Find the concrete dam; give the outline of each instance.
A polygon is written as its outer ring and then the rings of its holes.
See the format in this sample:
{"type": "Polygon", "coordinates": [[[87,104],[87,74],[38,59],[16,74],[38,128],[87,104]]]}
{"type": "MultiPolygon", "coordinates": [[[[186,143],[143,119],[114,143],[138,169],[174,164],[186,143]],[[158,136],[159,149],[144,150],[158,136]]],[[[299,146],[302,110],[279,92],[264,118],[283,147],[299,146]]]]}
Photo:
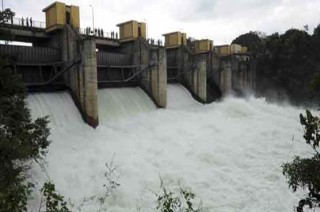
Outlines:
{"type": "MultiPolygon", "coordinates": [[[[143,22],[131,21],[119,24],[119,32],[110,34],[93,29],[80,29],[78,7],[56,3],[44,9],[46,16],[46,23],[39,22],[23,23],[21,19],[13,19],[0,25],[0,29],[10,32],[12,41],[30,42],[33,46],[0,45],[0,54],[14,57],[12,69],[21,76],[29,91],[27,102],[33,118],[49,116],[50,138],[51,142],[47,156],[46,172],[36,165],[32,167],[31,173],[37,190],[49,179],[56,185],[56,190],[75,206],[72,211],[76,211],[85,198],[105,195],[106,164],[113,160],[120,177],[115,179],[120,185],[106,200],[107,211],[128,212],[155,211],[157,195],[161,192],[159,174],[168,189],[175,188],[179,185],[191,189],[203,203],[204,211],[231,212],[261,211],[265,212],[290,211],[301,195],[291,193],[281,171],[281,165],[295,155],[307,155],[309,151],[302,138],[303,131],[298,120],[299,108],[268,103],[262,98],[235,98],[227,93],[241,93],[255,89],[255,60],[245,48],[237,45],[214,46],[212,41],[188,39],[184,32],[164,33],[165,43],[158,42],[146,36],[146,26],[143,22]]],[[[28,211],[37,211],[42,195],[37,193],[28,205],[28,211]]],[[[100,203],[93,202],[80,210],[86,212],[98,211],[100,203]]]]}
{"type": "Polygon", "coordinates": [[[254,90],[255,84],[255,60],[245,48],[234,44],[230,46],[220,46],[214,47],[212,41],[207,39],[199,40],[187,39],[186,33],[176,32],[164,34],[165,40],[164,46],[160,41],[156,42],[146,36],[146,24],[134,20],[118,24],[119,32],[108,34],[98,29],[80,29],[80,20],[79,7],[66,5],[60,2],[56,2],[43,9],[46,14],[46,23],[28,21],[19,19],[12,19],[0,25],[1,30],[7,31],[12,35],[9,40],[32,43],[32,46],[0,45],[0,54],[14,57],[15,61],[12,65],[14,72],[22,76],[23,81],[30,92],[37,92],[65,90],[69,92],[78,108],[84,121],[93,127],[99,126],[99,118],[98,105],[101,100],[98,95],[99,89],[121,87],[139,87],[150,97],[157,107],[167,108],[167,91],[168,83],[178,83],[183,85],[199,103],[210,103],[229,93],[242,93],[248,90],[254,90]]]}

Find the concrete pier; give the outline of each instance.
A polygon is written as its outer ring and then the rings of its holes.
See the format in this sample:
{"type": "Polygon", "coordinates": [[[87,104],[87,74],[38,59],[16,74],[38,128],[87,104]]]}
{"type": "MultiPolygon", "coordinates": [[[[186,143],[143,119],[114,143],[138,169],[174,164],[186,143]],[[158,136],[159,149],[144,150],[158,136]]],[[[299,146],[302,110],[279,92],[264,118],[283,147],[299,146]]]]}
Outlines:
{"type": "Polygon", "coordinates": [[[95,53],[96,47],[96,42],[92,39],[88,39],[81,42],[82,61],[80,65],[80,75],[82,75],[79,87],[80,87],[79,98],[81,107],[84,112],[84,118],[87,123],[91,126],[95,128],[99,124],[98,113],[98,93],[97,72],[97,68],[96,51],[95,53]]]}
{"type": "Polygon", "coordinates": [[[165,48],[155,48],[157,49],[152,49],[150,53],[151,65],[151,67],[149,79],[147,75],[142,75],[141,86],[151,95],[155,102],[158,107],[165,108],[167,105],[167,78],[166,57],[166,53],[164,49],[165,48]]]}
{"type": "Polygon", "coordinates": [[[190,51],[187,47],[183,46],[179,46],[179,47],[167,49],[167,70],[169,77],[170,75],[169,81],[183,84],[190,92],[194,98],[200,102],[205,103],[207,102],[207,87],[206,83],[207,79],[207,58],[205,54],[200,54],[196,55],[190,51]]]}
{"type": "Polygon", "coordinates": [[[255,86],[255,60],[250,57],[252,56],[244,55],[231,55],[225,56],[220,58],[220,85],[221,90],[224,95],[234,92],[241,95],[246,92],[254,90],[255,86]]]}
{"type": "Polygon", "coordinates": [[[220,88],[222,92],[224,95],[229,94],[232,92],[232,68],[235,68],[235,66],[232,66],[232,58],[226,58],[221,60],[220,79],[220,88]]]}
{"type": "Polygon", "coordinates": [[[133,55],[133,65],[140,67],[141,72],[138,77],[139,79],[139,86],[150,96],[157,106],[161,108],[165,108],[167,104],[167,82],[166,53],[164,48],[159,46],[153,46],[148,44],[145,40],[141,39],[137,39],[137,40],[122,44],[122,53],[128,53],[133,55]]]}
{"type": "Polygon", "coordinates": [[[61,47],[62,53],[62,59],[64,63],[64,66],[66,66],[77,63],[79,60],[79,64],[73,66],[69,71],[65,73],[63,77],[66,83],[69,88],[75,102],[78,107],[85,122],[91,126],[95,128],[99,124],[98,117],[98,98],[97,94],[98,90],[97,81],[97,74],[96,45],[95,40],[90,38],[86,39],[80,39],[79,35],[75,32],[74,32],[70,26],[66,25],[61,33],[62,39],[61,47]]]}
{"type": "Polygon", "coordinates": [[[211,51],[206,54],[207,58],[207,101],[208,103],[221,99],[222,95],[222,92],[220,86],[220,79],[221,75],[220,66],[221,65],[220,62],[221,62],[220,57],[213,52],[211,51]]]}
{"type": "Polygon", "coordinates": [[[182,72],[181,83],[189,90],[190,90],[195,99],[196,99],[200,102],[205,103],[207,102],[207,83],[206,70],[207,64],[205,55],[201,54],[201,55],[188,55],[182,51],[183,56],[183,64],[188,64],[183,66],[182,72]]]}

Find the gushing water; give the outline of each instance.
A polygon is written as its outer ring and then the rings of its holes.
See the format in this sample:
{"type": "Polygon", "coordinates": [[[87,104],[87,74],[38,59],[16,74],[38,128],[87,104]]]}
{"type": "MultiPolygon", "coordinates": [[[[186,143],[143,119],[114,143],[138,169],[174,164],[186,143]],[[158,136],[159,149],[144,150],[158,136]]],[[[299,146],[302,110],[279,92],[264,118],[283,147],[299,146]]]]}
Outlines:
{"type": "MultiPolygon", "coordinates": [[[[304,155],[309,154],[309,150],[302,139],[302,130],[297,117],[302,110],[289,106],[281,106],[266,103],[264,99],[249,98],[243,99],[228,97],[221,102],[204,105],[195,102],[186,89],[178,85],[168,85],[168,109],[157,109],[147,95],[140,88],[99,89],[99,102],[100,126],[95,130],[84,124],[68,93],[40,94],[29,95],[28,101],[33,117],[49,115],[52,141],[47,158],[48,164],[47,171],[50,178],[56,185],[58,191],[78,204],[85,197],[102,194],[103,190],[105,165],[115,154],[114,161],[120,174],[118,181],[121,185],[108,199],[108,211],[154,211],[156,205],[154,193],[159,191],[159,174],[169,186],[179,183],[191,187],[201,200],[207,211],[228,212],[242,211],[247,212],[274,212],[291,211],[302,193],[292,194],[287,185],[281,169],[282,163],[291,160],[295,154],[304,155]]],[[[35,167],[33,173],[39,185],[48,178],[35,167]]],[[[92,212],[98,205],[91,205],[87,209],[92,212]]],[[[31,202],[30,207],[36,207],[31,202]]]]}

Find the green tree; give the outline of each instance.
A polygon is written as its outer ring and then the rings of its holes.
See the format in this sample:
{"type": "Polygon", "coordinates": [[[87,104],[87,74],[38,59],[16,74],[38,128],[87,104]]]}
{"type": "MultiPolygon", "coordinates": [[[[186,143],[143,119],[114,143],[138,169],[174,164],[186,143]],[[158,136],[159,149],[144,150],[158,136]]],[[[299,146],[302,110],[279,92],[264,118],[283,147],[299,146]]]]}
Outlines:
{"type": "MultiPolygon", "coordinates": [[[[54,184],[50,182],[46,182],[41,190],[42,192],[42,199],[41,204],[44,199],[45,204],[46,212],[71,212],[69,208],[67,206],[67,202],[64,201],[64,197],[58,193],[56,192],[54,184]]],[[[41,209],[40,207],[39,212],[41,209]]]]}
{"type": "Polygon", "coordinates": [[[257,32],[253,32],[251,31],[248,33],[244,33],[246,34],[241,35],[232,41],[232,44],[239,44],[239,45],[248,47],[248,50],[254,54],[257,54],[262,46],[261,41],[262,43],[262,33],[257,32]]]}
{"type": "MultiPolygon", "coordinates": [[[[5,10],[0,12],[0,24],[9,23],[10,23],[13,18],[15,15],[15,13],[8,8],[6,9],[5,10]]],[[[0,40],[12,40],[13,35],[11,33],[9,30],[2,30],[1,28],[0,33],[0,40]]]]}
{"type": "Polygon", "coordinates": [[[300,200],[297,208],[297,212],[302,212],[305,205],[307,205],[311,208],[318,207],[320,208],[320,156],[319,152],[320,132],[320,118],[312,115],[310,111],[306,110],[306,116],[300,115],[300,121],[304,128],[304,138],[307,144],[311,146],[314,151],[314,155],[310,158],[301,158],[297,156],[295,158],[292,162],[283,165],[283,173],[288,180],[289,187],[295,192],[299,188],[308,189],[308,196],[305,198],[300,200]]]}
{"type": "MultiPolygon", "coordinates": [[[[310,145],[314,152],[313,156],[310,158],[303,158],[296,156],[293,161],[289,163],[285,163],[283,166],[283,173],[286,177],[288,181],[289,187],[295,192],[299,188],[308,189],[308,194],[306,198],[300,200],[298,205],[296,209],[299,212],[303,212],[306,205],[310,208],[320,207],[320,145],[320,117],[314,116],[312,114],[309,110],[306,110],[306,116],[300,114],[300,122],[304,128],[304,137],[306,144],[310,145]]],[[[320,85],[320,75],[314,80],[312,85],[314,89],[319,89],[320,85]]]]}
{"type": "Polygon", "coordinates": [[[11,21],[11,20],[15,15],[16,14],[12,11],[10,11],[12,10],[8,8],[6,9],[5,10],[0,12],[0,24],[6,23],[11,21]]]}
{"type": "MultiPolygon", "coordinates": [[[[295,29],[289,29],[283,34],[275,33],[265,37],[260,37],[260,42],[257,42],[258,36],[251,32],[238,37],[238,38],[232,42],[237,42],[240,44],[248,42],[252,44],[258,50],[258,54],[256,54],[257,70],[256,75],[257,93],[264,96],[269,92],[270,94],[267,98],[283,99],[283,97],[287,97],[292,103],[311,102],[310,83],[320,71],[320,45],[319,26],[314,31],[314,35],[309,35],[306,31],[295,29]]],[[[319,98],[316,94],[314,101],[319,98]]]]}
{"type": "Polygon", "coordinates": [[[157,211],[164,212],[199,212],[203,211],[202,204],[203,203],[199,200],[195,200],[196,196],[191,190],[190,188],[188,189],[182,188],[180,185],[178,191],[172,190],[168,190],[165,186],[163,181],[160,177],[161,184],[160,185],[161,191],[162,189],[162,194],[156,194],[157,198],[157,208],[156,206],[157,211]]]}
{"type": "MultiPolygon", "coordinates": [[[[27,94],[26,89],[20,77],[13,72],[13,64],[16,62],[14,58],[2,55],[0,58],[0,212],[16,212],[27,211],[27,202],[31,197],[31,193],[34,186],[31,182],[31,177],[27,174],[32,160],[37,162],[43,167],[44,158],[47,152],[47,148],[50,144],[48,137],[50,132],[47,126],[48,122],[47,117],[39,118],[32,122],[30,114],[25,101],[27,94]]],[[[46,182],[41,190],[43,196],[40,205],[39,212],[42,207],[42,203],[45,203],[46,211],[51,212],[67,212],[71,211],[67,207],[67,203],[63,200],[63,196],[59,195],[55,190],[55,186],[50,182],[46,182]]],[[[14,13],[9,9],[0,12],[0,24],[7,22],[14,17],[14,13]]],[[[0,33],[4,37],[11,34],[4,35],[0,33]]]]}
{"type": "Polygon", "coordinates": [[[30,168],[27,161],[34,160],[40,163],[46,154],[47,148],[50,142],[48,141],[49,131],[47,127],[48,122],[47,118],[39,118],[34,121],[31,120],[30,113],[26,106],[25,99],[27,95],[26,90],[18,76],[13,74],[9,58],[1,58],[0,61],[0,211],[26,211],[26,204],[32,190],[33,185],[30,181],[26,171],[30,168]]]}
{"type": "Polygon", "coordinates": [[[320,37],[320,23],[314,30],[313,36],[320,37]]]}

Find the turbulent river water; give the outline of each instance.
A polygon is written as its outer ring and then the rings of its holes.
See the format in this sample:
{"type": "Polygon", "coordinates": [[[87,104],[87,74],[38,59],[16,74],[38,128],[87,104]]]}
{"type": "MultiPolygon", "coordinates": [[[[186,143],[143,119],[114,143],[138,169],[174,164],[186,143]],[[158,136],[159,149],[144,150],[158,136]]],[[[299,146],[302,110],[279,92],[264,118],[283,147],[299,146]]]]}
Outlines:
{"type": "MultiPolygon", "coordinates": [[[[42,172],[35,164],[32,173],[39,188],[48,178],[54,182],[58,191],[77,206],[86,197],[103,195],[105,189],[102,185],[106,183],[106,162],[110,165],[112,160],[116,168],[116,179],[120,186],[107,199],[106,206],[110,212],[156,211],[156,193],[160,193],[160,175],[168,189],[178,186],[189,187],[201,199],[204,211],[229,212],[280,212],[291,211],[303,192],[293,193],[289,190],[280,165],[292,159],[294,155],[308,155],[311,151],[304,143],[298,116],[304,110],[288,105],[269,104],[263,99],[226,97],[220,102],[204,105],[194,101],[188,91],[180,85],[168,85],[168,109],[157,109],[147,95],[139,88],[99,89],[99,104],[100,124],[97,129],[92,129],[84,123],[69,94],[65,92],[44,94],[31,94],[27,99],[33,118],[49,115],[51,132],[46,172],[42,172]]],[[[100,207],[96,201],[83,207],[83,211],[94,211],[100,207]]],[[[29,204],[30,211],[37,207],[39,197],[36,193],[36,199],[29,204]]]]}

